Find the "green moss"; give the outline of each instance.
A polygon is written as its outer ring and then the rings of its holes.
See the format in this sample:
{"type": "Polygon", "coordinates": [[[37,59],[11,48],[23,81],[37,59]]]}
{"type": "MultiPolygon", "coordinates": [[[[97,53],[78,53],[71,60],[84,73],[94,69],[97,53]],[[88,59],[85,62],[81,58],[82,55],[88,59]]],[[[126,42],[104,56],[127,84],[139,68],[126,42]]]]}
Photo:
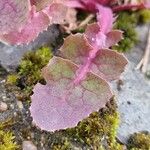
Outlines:
{"type": "Polygon", "coordinates": [[[52,144],[51,147],[52,150],[72,150],[72,147],[70,141],[66,138],[60,141],[58,141],[52,144]]]}
{"type": "Polygon", "coordinates": [[[138,15],[139,15],[138,19],[139,17],[139,23],[149,23],[150,21],[150,10],[146,9],[142,9],[144,10],[140,10],[138,15]]]}
{"type": "Polygon", "coordinates": [[[119,29],[123,31],[124,33],[124,38],[121,42],[120,41],[118,46],[114,46],[113,48],[119,51],[124,52],[130,50],[138,41],[137,34],[135,29],[138,24],[140,24],[149,23],[150,21],[150,10],[145,9],[141,10],[132,12],[130,11],[126,12],[128,11],[121,12],[119,13],[117,19],[115,23],[115,27],[113,28],[118,29],[119,29]]]}
{"type": "Polygon", "coordinates": [[[118,29],[122,30],[124,33],[124,39],[120,41],[118,46],[114,46],[113,48],[119,51],[120,51],[124,52],[129,50],[134,46],[137,41],[137,34],[135,30],[136,24],[137,26],[138,19],[136,13],[130,12],[120,12],[116,21],[115,28],[118,29]]]}
{"type": "MultiPolygon", "coordinates": [[[[19,74],[22,75],[32,75],[33,72],[35,76],[35,71],[37,74],[37,70],[38,71],[47,64],[49,60],[52,56],[51,50],[47,47],[44,47],[40,49],[35,52],[30,52],[25,55],[20,64],[19,70],[19,74]]],[[[38,78],[40,77],[35,77],[38,78]]]]}
{"type": "Polygon", "coordinates": [[[0,150],[17,150],[19,148],[17,144],[14,142],[14,138],[15,138],[11,132],[0,130],[0,150]]]}
{"type": "Polygon", "coordinates": [[[132,135],[131,136],[128,141],[128,148],[132,150],[150,150],[150,134],[148,133],[143,133],[145,132],[141,133],[136,133],[132,135]]]}
{"type": "Polygon", "coordinates": [[[107,104],[107,107],[103,109],[99,112],[95,112],[90,115],[87,119],[85,119],[79,123],[77,127],[71,129],[67,129],[67,134],[72,138],[77,139],[78,142],[82,143],[87,146],[93,149],[100,150],[104,149],[111,150],[122,150],[122,145],[118,144],[116,140],[116,132],[118,127],[119,121],[119,116],[117,111],[117,107],[115,101],[116,100],[111,100],[110,103],[107,104]]]}
{"type": "Polygon", "coordinates": [[[1,130],[13,125],[15,122],[14,118],[10,118],[4,121],[5,122],[0,122],[0,130],[1,130]]]}
{"type": "MultiPolygon", "coordinates": [[[[22,91],[21,97],[28,99],[28,98],[32,92],[33,86],[38,82],[42,82],[43,80],[41,73],[41,69],[47,64],[52,56],[52,52],[50,48],[46,47],[43,47],[34,52],[29,52],[26,54],[25,55],[21,61],[21,62],[18,69],[17,74],[9,75],[7,78],[7,83],[10,84],[17,85],[22,91]]],[[[19,94],[18,94],[19,96],[21,95],[19,94]]]]}
{"type": "Polygon", "coordinates": [[[13,74],[9,75],[7,77],[7,84],[15,84],[16,85],[17,84],[18,76],[19,75],[13,74]]]}

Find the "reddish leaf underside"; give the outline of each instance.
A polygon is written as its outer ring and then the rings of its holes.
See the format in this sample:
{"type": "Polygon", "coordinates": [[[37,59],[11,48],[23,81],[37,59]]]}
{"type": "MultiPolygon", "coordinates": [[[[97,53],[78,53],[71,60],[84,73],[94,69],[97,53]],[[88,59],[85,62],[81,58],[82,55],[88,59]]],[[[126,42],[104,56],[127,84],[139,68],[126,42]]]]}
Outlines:
{"type": "Polygon", "coordinates": [[[10,31],[18,29],[18,30],[25,24],[29,14],[30,8],[30,1],[28,0],[1,0],[0,5],[0,34],[2,34],[10,32],[10,31]]]}
{"type": "Polygon", "coordinates": [[[34,89],[34,93],[31,98],[32,98],[32,103],[30,108],[31,114],[34,120],[35,124],[44,130],[52,131],[69,128],[76,126],[78,122],[87,117],[91,113],[100,109],[105,106],[106,102],[112,97],[112,93],[109,86],[106,81],[92,73],[87,73],[86,79],[82,81],[77,85],[73,85],[73,80],[76,78],[75,75],[78,68],[76,65],[69,61],[58,57],[53,57],[50,61],[48,65],[43,70],[43,75],[48,84],[45,85],[37,84],[34,89]]]}

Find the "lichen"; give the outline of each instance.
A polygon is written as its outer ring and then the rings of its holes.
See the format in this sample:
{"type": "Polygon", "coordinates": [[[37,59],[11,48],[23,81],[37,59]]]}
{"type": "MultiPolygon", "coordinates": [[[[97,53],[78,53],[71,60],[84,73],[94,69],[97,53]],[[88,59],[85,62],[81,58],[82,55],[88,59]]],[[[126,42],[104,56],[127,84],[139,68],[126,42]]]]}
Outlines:
{"type": "Polygon", "coordinates": [[[20,147],[15,143],[14,139],[16,138],[12,135],[14,134],[8,131],[4,131],[0,129],[0,150],[16,150],[20,147]]]}
{"type": "Polygon", "coordinates": [[[128,141],[128,148],[131,150],[150,150],[150,134],[146,132],[143,132],[139,133],[135,133],[132,135],[131,136],[128,141]]]}

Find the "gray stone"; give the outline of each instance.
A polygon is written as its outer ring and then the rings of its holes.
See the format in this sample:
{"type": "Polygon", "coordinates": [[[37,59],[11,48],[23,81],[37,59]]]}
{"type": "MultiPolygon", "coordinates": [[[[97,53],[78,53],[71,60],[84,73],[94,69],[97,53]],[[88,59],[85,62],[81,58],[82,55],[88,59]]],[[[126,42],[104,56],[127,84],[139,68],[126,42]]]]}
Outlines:
{"type": "Polygon", "coordinates": [[[27,51],[34,50],[44,45],[46,45],[50,46],[52,44],[56,43],[56,39],[57,39],[59,35],[59,31],[56,25],[52,25],[54,26],[50,26],[47,31],[45,31],[39,35],[37,39],[29,44],[30,45],[14,46],[6,45],[2,43],[0,43],[0,64],[8,71],[15,71],[16,67],[18,66],[19,62],[22,57],[27,51]]]}
{"type": "Polygon", "coordinates": [[[37,150],[37,148],[33,143],[32,141],[23,141],[22,148],[24,150],[37,150]]]}
{"type": "Polygon", "coordinates": [[[7,91],[6,87],[5,86],[5,81],[4,79],[0,79],[0,108],[1,110],[4,109],[2,110],[4,111],[0,111],[0,123],[2,123],[13,118],[16,118],[16,114],[18,111],[18,107],[16,103],[17,99],[16,101],[16,98],[13,93],[7,91]]]}
{"type": "Polygon", "coordinates": [[[1,101],[0,102],[0,112],[3,112],[7,110],[8,108],[7,104],[1,101]]]}
{"type": "Polygon", "coordinates": [[[139,34],[140,40],[140,41],[136,46],[136,47],[132,49],[130,53],[126,54],[127,58],[128,58],[129,62],[128,66],[125,71],[121,78],[123,81],[124,85],[123,85],[121,90],[119,92],[116,87],[117,87],[116,84],[113,84],[113,87],[116,92],[118,103],[119,108],[118,109],[120,113],[120,117],[121,121],[120,126],[118,130],[118,137],[121,142],[126,143],[130,135],[136,132],[145,131],[149,131],[150,133],[150,80],[147,79],[139,70],[135,70],[137,64],[138,64],[142,57],[144,52],[142,51],[145,49],[146,45],[147,34],[148,29],[147,25],[142,27],[138,27],[137,30],[139,34]]]}

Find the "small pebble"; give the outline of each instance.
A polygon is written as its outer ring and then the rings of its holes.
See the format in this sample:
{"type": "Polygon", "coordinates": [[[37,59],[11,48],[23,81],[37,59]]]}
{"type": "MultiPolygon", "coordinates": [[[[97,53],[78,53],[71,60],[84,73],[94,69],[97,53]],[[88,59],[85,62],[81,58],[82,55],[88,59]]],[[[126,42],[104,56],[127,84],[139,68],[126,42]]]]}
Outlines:
{"type": "Polygon", "coordinates": [[[0,102],[0,112],[3,112],[7,110],[8,108],[7,104],[3,102],[0,102]]]}
{"type": "Polygon", "coordinates": [[[18,108],[21,110],[24,108],[23,105],[24,104],[20,101],[17,101],[18,108]]]}
{"type": "Polygon", "coordinates": [[[11,104],[10,107],[12,109],[16,108],[15,107],[14,104],[11,104]]]}
{"type": "Polygon", "coordinates": [[[23,150],[37,150],[37,148],[33,143],[32,141],[23,141],[23,142],[22,146],[23,150]]]}

